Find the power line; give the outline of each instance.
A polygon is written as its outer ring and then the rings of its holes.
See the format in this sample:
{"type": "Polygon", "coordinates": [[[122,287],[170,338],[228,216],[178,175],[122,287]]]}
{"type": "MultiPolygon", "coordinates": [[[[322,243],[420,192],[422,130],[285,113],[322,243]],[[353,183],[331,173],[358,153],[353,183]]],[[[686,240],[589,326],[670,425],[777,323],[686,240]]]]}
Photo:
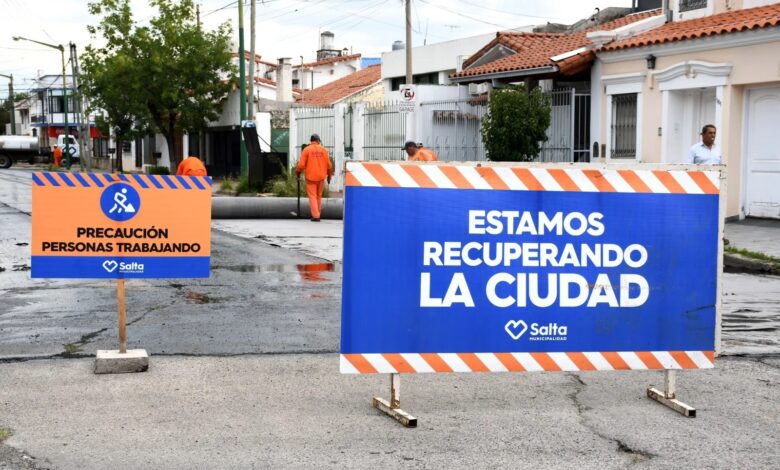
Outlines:
{"type": "Polygon", "coordinates": [[[420,0],[421,2],[431,6],[451,13],[471,20],[497,27],[504,29],[508,29],[508,27],[503,25],[498,24],[483,20],[479,18],[467,15],[451,9],[443,6],[437,5],[425,0],[420,0]]]}
{"type": "Polygon", "coordinates": [[[375,13],[375,11],[384,5],[388,0],[383,0],[375,5],[375,6],[368,15],[363,17],[356,22],[348,26],[343,27],[340,31],[348,31],[356,27],[367,19],[369,19],[371,14],[375,13]]]}
{"type": "Polygon", "coordinates": [[[348,19],[346,20],[352,19],[351,16],[358,15],[363,12],[373,8],[376,9],[375,7],[381,6],[388,0],[379,0],[378,2],[370,4],[368,7],[362,9],[355,12],[347,12],[343,15],[329,22],[323,23],[319,26],[322,27],[327,26],[331,26],[342,21],[343,20],[348,19]]]}
{"type": "Polygon", "coordinates": [[[546,16],[541,16],[514,12],[492,8],[476,3],[471,2],[466,0],[458,0],[459,2],[485,10],[488,10],[500,13],[505,14],[524,17],[542,19],[547,20],[551,19],[564,20],[569,20],[569,18],[546,16]]]}

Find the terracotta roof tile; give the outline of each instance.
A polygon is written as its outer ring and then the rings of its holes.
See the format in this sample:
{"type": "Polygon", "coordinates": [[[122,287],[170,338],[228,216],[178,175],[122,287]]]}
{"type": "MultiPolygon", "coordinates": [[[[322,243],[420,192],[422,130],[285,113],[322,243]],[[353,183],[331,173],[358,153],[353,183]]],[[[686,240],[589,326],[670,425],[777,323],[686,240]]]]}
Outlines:
{"type": "Polygon", "coordinates": [[[356,72],[317,88],[304,91],[302,99],[297,100],[312,105],[329,105],[362,91],[377,83],[381,80],[381,65],[377,64],[356,72]]]}
{"type": "MultiPolygon", "coordinates": [[[[469,58],[464,64],[465,69],[450,76],[455,78],[547,67],[562,64],[552,61],[551,57],[581,48],[591,43],[586,36],[588,32],[600,30],[613,30],[640,20],[659,15],[661,11],[659,9],[628,15],[575,33],[521,33],[499,32],[495,39],[469,58]],[[513,50],[516,53],[476,67],[467,68],[482,56],[498,44],[513,50]]],[[[593,56],[590,52],[577,54],[577,59],[562,61],[572,65],[576,62],[581,66],[583,60],[587,61],[584,65],[590,62],[593,56]]],[[[576,73],[573,68],[568,68],[569,73],[576,73]]]]}
{"type": "Polygon", "coordinates": [[[770,27],[780,26],[780,4],[776,4],[748,9],[744,9],[683,21],[671,22],[639,35],[606,45],[603,50],[610,51],[679,41],[770,27]]]}
{"type": "Polygon", "coordinates": [[[334,63],[351,60],[358,59],[362,56],[359,52],[358,54],[344,55],[336,57],[329,58],[314,62],[306,63],[300,65],[294,65],[293,68],[298,68],[303,67],[307,68],[334,63]]]}
{"type": "MultiPolygon", "coordinates": [[[[260,63],[272,67],[276,68],[277,64],[263,60],[261,59],[261,55],[255,53],[255,63],[260,63]]],[[[248,61],[251,55],[250,51],[246,50],[244,52],[245,59],[248,61]]],[[[238,53],[236,52],[230,52],[231,58],[238,58],[238,53]]]]}
{"type": "MultiPolygon", "coordinates": [[[[258,83],[264,84],[275,88],[277,86],[277,82],[274,81],[266,78],[260,77],[255,77],[255,82],[258,83]]],[[[292,91],[294,95],[299,94],[301,93],[301,89],[297,87],[293,87],[292,91]]]]}

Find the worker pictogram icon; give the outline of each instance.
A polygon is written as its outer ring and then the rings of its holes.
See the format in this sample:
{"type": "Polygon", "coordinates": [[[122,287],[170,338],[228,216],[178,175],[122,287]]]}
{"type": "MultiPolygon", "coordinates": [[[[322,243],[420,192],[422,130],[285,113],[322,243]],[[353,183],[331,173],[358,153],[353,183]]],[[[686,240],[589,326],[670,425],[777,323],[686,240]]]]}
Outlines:
{"type": "Polygon", "coordinates": [[[100,201],[102,212],[109,218],[115,221],[125,221],[130,219],[136,215],[140,208],[140,197],[137,191],[130,185],[123,183],[116,183],[109,186],[103,191],[100,201]]]}

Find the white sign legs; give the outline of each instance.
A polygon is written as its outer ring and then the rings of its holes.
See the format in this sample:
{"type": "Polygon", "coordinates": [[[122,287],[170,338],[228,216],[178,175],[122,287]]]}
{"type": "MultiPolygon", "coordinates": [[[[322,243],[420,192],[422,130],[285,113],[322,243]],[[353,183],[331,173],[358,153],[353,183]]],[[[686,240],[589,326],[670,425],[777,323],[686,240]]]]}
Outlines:
{"type": "Polygon", "coordinates": [[[417,418],[400,409],[400,374],[390,374],[390,389],[391,395],[389,404],[385,399],[378,397],[374,397],[372,401],[373,407],[381,411],[392,418],[396,420],[406,427],[413,428],[417,428],[417,418]]]}
{"type": "Polygon", "coordinates": [[[648,397],[662,404],[687,417],[696,417],[696,409],[686,404],[681,402],[676,399],[676,370],[664,370],[664,392],[660,391],[653,387],[649,387],[647,390],[648,397]]]}

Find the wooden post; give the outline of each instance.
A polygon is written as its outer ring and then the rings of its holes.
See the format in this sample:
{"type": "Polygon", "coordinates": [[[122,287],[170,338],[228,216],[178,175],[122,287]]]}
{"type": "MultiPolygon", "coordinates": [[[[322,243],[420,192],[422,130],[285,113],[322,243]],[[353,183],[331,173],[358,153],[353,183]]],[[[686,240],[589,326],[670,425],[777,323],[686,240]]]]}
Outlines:
{"type": "Polygon", "coordinates": [[[126,342],[126,322],[125,299],[125,279],[117,279],[117,294],[118,316],[119,344],[119,352],[123,354],[127,353],[126,342]]]}

